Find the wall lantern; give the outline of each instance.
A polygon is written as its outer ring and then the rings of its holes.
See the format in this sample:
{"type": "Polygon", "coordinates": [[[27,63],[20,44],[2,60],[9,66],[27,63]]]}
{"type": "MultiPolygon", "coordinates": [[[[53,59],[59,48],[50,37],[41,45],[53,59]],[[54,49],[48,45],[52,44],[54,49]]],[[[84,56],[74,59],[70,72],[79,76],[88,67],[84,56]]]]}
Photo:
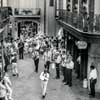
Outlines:
{"type": "Polygon", "coordinates": [[[76,43],[76,44],[79,50],[80,49],[86,49],[87,47],[87,42],[83,41],[79,41],[77,42],[76,43]]]}

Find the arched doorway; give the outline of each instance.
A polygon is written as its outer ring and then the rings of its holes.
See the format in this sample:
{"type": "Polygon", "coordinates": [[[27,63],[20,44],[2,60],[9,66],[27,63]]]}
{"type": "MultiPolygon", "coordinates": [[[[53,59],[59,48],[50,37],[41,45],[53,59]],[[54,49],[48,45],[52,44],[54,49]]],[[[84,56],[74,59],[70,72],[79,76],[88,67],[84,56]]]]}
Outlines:
{"type": "Polygon", "coordinates": [[[37,34],[38,30],[38,23],[31,21],[22,21],[18,22],[18,36],[19,38],[22,34],[24,37],[30,36],[29,37],[35,36],[33,35],[37,34]]]}

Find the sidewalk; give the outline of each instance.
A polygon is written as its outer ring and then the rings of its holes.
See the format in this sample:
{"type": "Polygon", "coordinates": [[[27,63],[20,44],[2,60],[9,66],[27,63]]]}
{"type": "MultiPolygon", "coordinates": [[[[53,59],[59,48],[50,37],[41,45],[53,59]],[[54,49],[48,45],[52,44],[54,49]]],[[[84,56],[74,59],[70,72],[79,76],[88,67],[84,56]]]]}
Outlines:
{"type": "Polygon", "coordinates": [[[90,98],[88,94],[89,94],[89,90],[88,89],[84,89],[83,86],[83,81],[79,81],[81,80],[75,78],[74,76],[73,79],[73,87],[72,85],[71,89],[75,95],[76,96],[76,100],[100,100],[100,93],[97,93],[96,91],[96,97],[94,98],[90,98]]]}

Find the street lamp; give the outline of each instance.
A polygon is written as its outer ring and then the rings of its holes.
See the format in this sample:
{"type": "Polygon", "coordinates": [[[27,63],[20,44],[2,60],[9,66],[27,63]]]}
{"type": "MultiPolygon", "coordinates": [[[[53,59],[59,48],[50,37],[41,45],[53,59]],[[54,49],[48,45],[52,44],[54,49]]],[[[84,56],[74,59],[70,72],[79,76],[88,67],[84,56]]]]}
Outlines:
{"type": "Polygon", "coordinates": [[[44,33],[46,33],[46,0],[44,0],[44,33]]]}

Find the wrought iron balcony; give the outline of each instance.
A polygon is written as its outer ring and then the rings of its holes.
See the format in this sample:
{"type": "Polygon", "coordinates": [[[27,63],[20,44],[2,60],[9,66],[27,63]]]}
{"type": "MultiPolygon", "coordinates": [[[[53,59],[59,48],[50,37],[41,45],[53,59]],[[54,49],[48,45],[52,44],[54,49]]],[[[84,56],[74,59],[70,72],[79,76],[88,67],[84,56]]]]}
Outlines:
{"type": "Polygon", "coordinates": [[[14,16],[19,17],[40,17],[40,15],[41,9],[39,8],[34,9],[28,8],[15,8],[14,11],[14,16]]]}
{"type": "Polygon", "coordinates": [[[1,7],[0,10],[0,28],[2,28],[8,23],[9,19],[9,7],[1,7]]]}
{"type": "Polygon", "coordinates": [[[85,14],[80,14],[69,12],[65,10],[63,10],[59,9],[61,10],[56,10],[56,18],[64,22],[74,28],[80,31],[89,33],[90,34],[100,34],[100,15],[94,15],[93,19],[90,15],[89,17],[89,14],[83,15],[85,14]]]}

